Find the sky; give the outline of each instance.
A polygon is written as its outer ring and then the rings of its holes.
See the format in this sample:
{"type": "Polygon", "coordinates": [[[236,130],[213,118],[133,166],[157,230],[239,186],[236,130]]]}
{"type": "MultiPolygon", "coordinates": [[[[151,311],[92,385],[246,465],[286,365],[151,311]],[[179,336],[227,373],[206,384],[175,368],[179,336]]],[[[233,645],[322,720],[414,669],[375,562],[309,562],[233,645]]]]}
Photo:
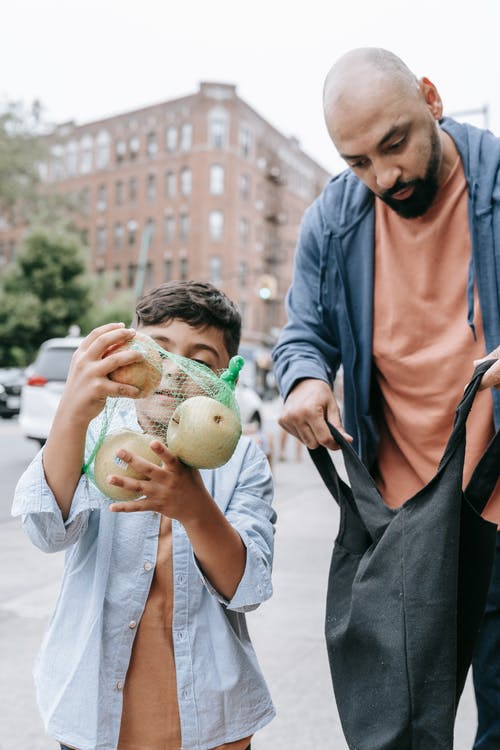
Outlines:
{"type": "Polygon", "coordinates": [[[304,151],[332,174],[344,167],[327,133],[322,110],[322,87],[327,72],[339,56],[355,47],[382,46],[399,55],[418,76],[428,76],[439,89],[447,114],[473,110],[473,114],[463,118],[481,127],[486,124],[482,109],[488,107],[488,127],[500,136],[500,57],[499,52],[500,0],[339,0],[175,0],[3,0],[0,58],[0,100],[41,101],[46,119],[58,123],[72,120],[80,124],[196,92],[201,80],[236,84],[238,95],[285,135],[297,137],[304,151]]]}

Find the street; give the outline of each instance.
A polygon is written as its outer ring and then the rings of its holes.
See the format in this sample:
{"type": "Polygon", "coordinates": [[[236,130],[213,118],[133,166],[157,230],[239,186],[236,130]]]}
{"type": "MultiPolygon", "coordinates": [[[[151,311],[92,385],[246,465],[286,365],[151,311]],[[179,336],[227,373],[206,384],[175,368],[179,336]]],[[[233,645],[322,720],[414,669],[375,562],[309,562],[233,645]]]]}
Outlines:
{"type": "MultiPolygon", "coordinates": [[[[300,461],[296,459],[294,446],[290,443],[286,461],[274,463],[276,490],[275,506],[278,513],[273,598],[248,616],[249,627],[260,663],[275,702],[278,717],[254,737],[252,750],[347,750],[335,708],[323,635],[325,596],[330,554],[338,523],[337,507],[322,484],[305,450],[300,461]]],[[[56,744],[45,737],[36,708],[31,675],[32,664],[57,594],[63,559],[62,554],[46,555],[34,548],[23,534],[20,521],[11,519],[10,512],[13,490],[19,475],[38,449],[37,445],[22,438],[15,421],[0,421],[0,469],[4,480],[0,511],[0,563],[3,574],[0,580],[0,704],[2,708],[0,750],[55,750],[56,744]]],[[[470,750],[475,730],[475,705],[470,684],[467,684],[457,717],[455,750],[470,750]]],[[[267,428],[275,434],[274,413],[270,411],[267,428]]]]}

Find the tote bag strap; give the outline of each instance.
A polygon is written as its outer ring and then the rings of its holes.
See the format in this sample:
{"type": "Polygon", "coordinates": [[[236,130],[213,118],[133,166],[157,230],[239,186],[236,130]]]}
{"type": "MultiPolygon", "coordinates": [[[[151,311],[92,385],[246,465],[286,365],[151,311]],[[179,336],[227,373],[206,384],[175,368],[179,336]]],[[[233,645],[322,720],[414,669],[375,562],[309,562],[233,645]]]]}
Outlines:
{"type": "Polygon", "coordinates": [[[498,360],[490,359],[479,364],[474,371],[471,379],[465,389],[461,400],[456,409],[452,432],[448,440],[446,447],[439,465],[439,469],[447,462],[458,446],[462,441],[465,446],[465,425],[473,403],[480,386],[481,380],[486,371],[498,360]]]}
{"type": "Polygon", "coordinates": [[[384,504],[379,492],[373,479],[353,448],[333,425],[326,422],[332,436],[341,449],[350,484],[350,487],[340,478],[328,450],[323,445],[308,451],[327,488],[340,505],[348,506],[360,519],[370,536],[374,540],[379,538],[395,513],[384,504]]]}
{"type": "Polygon", "coordinates": [[[488,446],[485,452],[477,464],[465,489],[464,494],[467,500],[474,508],[478,514],[481,514],[494,489],[500,475],[500,431],[498,431],[488,446]]]}

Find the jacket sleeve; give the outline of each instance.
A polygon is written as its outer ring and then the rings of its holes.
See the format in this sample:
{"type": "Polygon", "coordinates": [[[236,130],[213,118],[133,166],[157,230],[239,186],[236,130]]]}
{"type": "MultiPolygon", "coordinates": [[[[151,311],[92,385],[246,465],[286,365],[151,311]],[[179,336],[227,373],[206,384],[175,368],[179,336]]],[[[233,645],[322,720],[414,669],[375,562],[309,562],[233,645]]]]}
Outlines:
{"type": "Polygon", "coordinates": [[[270,466],[263,452],[253,442],[248,441],[236,483],[225,511],[226,518],[238,532],[246,548],[246,566],[238,587],[231,600],[225,599],[212,585],[194,559],[203,581],[210,593],[229,609],[242,612],[253,610],[272,595],[272,570],[276,513],[272,507],[273,493],[273,484],[270,466]]]}
{"type": "Polygon", "coordinates": [[[55,552],[65,549],[74,544],[87,528],[90,511],[99,510],[103,507],[102,495],[89,481],[84,474],[80,479],[73,498],[68,518],[64,521],[55,497],[46,480],[43,466],[41,449],[22,475],[16,487],[12,509],[13,517],[22,516],[23,525],[32,543],[44,552],[55,552]]]}
{"type": "MultiPolygon", "coordinates": [[[[295,258],[292,284],[287,294],[286,301],[287,322],[273,351],[273,358],[275,365],[275,373],[281,394],[285,399],[296,382],[302,379],[311,378],[323,380],[332,385],[334,377],[340,363],[340,358],[336,336],[331,326],[325,324],[324,305],[327,298],[325,291],[331,294],[331,290],[325,290],[327,263],[331,263],[331,259],[327,257],[329,236],[325,230],[321,210],[321,203],[319,198],[306,212],[302,223],[295,258]]],[[[330,321],[334,312],[330,308],[327,312],[327,317],[330,321]]]]}

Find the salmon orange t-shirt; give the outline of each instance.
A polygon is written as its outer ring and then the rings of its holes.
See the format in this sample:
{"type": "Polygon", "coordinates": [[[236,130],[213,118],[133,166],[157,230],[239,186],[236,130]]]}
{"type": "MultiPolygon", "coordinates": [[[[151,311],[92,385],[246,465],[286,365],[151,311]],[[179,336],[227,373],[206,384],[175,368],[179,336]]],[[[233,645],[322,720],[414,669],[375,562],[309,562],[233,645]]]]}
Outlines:
{"type": "MultiPolygon", "coordinates": [[[[177,693],[173,639],[172,633],[173,595],[172,526],[169,518],[162,516],[161,521],[155,570],[147,602],[135,636],[131,659],[124,684],[123,707],[118,750],[180,750],[182,742],[177,693]]],[[[212,750],[245,750],[252,738],[248,737],[237,741],[218,746],[212,750]]]]}
{"type": "MultiPolygon", "coordinates": [[[[452,427],[455,411],[473,371],[473,361],[486,355],[480,307],[476,289],[474,295],[474,322],[476,340],[468,323],[467,287],[471,248],[468,219],[466,179],[458,154],[456,163],[426,215],[413,219],[403,219],[379,199],[375,200],[375,256],[373,354],[375,376],[381,398],[378,419],[380,434],[376,480],[386,504],[396,508],[419,491],[435,474],[452,427]]],[[[464,473],[464,486],[494,433],[492,396],[489,389],[478,393],[467,423],[467,443],[464,473]]],[[[500,523],[500,484],[482,514],[496,523],[500,523]]]]}

